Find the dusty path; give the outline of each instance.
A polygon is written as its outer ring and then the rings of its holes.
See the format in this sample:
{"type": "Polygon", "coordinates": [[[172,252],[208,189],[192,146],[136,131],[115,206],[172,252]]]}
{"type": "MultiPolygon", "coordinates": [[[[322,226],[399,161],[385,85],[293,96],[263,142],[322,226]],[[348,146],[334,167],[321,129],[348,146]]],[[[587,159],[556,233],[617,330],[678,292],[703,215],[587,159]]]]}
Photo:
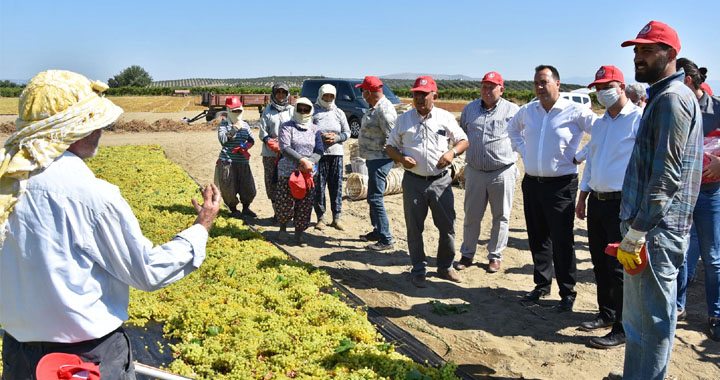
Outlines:
{"type": "MultiPolygon", "coordinates": [[[[309,246],[302,249],[289,244],[286,248],[301,259],[325,270],[356,293],[372,307],[415,335],[442,356],[481,378],[526,379],[602,379],[611,370],[621,367],[624,349],[598,350],[586,346],[587,339],[594,334],[576,330],[578,324],[593,317],[596,312],[594,278],[588,250],[584,221],[576,221],[576,243],[578,262],[578,296],[573,313],[556,314],[550,308],[560,300],[555,285],[551,297],[538,305],[522,305],[519,298],[532,288],[532,267],[522,209],[522,199],[518,181],[511,223],[509,247],[504,253],[503,271],[493,274],[485,272],[489,221],[489,215],[485,217],[476,260],[482,264],[461,272],[463,284],[452,283],[435,277],[434,258],[429,265],[429,288],[417,289],[408,281],[409,261],[402,210],[402,194],[385,198],[393,235],[396,240],[396,250],[389,253],[366,252],[358,236],[370,230],[367,204],[363,201],[343,200],[343,219],[347,231],[309,229],[309,246]],[[469,312],[455,315],[442,316],[432,313],[431,299],[450,304],[469,304],[469,312]]],[[[701,268],[698,279],[690,288],[689,320],[679,324],[669,374],[672,379],[720,379],[720,344],[705,337],[706,311],[701,268]]],[[[172,161],[176,162],[201,183],[211,182],[219,145],[215,132],[176,132],[119,134],[106,132],[101,142],[105,145],[138,144],[161,144],[172,161]]],[[[268,239],[274,239],[277,229],[268,223],[272,213],[263,185],[260,147],[251,148],[251,164],[259,192],[252,206],[259,216],[255,225],[262,230],[268,239]]],[[[454,187],[457,220],[455,225],[457,250],[461,244],[464,190],[454,187]]],[[[437,247],[437,231],[428,216],[425,233],[425,246],[432,257],[437,247]]]]}

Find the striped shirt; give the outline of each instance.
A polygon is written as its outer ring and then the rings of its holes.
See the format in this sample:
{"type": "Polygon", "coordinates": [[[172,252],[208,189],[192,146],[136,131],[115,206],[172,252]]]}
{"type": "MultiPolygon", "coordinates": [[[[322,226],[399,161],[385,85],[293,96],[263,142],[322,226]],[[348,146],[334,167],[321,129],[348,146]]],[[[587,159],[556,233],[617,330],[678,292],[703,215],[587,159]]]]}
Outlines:
{"type": "Polygon", "coordinates": [[[482,105],[481,99],[469,103],[463,110],[461,114],[460,126],[466,132],[470,146],[466,151],[466,161],[469,166],[477,170],[486,171],[493,171],[504,167],[517,161],[517,153],[513,151],[507,129],[508,123],[519,109],[517,105],[500,97],[497,104],[491,110],[486,110],[482,105]]]}
{"type": "Polygon", "coordinates": [[[247,122],[241,120],[242,126],[239,128],[231,124],[225,118],[218,127],[218,136],[222,144],[222,146],[219,156],[219,160],[224,161],[231,161],[235,163],[243,162],[248,164],[249,160],[241,153],[232,153],[233,149],[239,146],[249,143],[254,144],[254,138],[247,122]],[[222,143],[222,133],[227,137],[226,143],[222,143]]]}
{"type": "Polygon", "coordinates": [[[700,184],[703,148],[701,112],[695,94],[683,84],[684,72],[681,70],[654,84],[649,89],[648,104],[644,110],[633,151],[626,172],[622,189],[622,199],[620,213],[621,220],[631,223],[632,228],[639,231],[648,231],[656,227],[678,232],[684,234],[689,232],[692,214],[696,202],[700,184]]]}
{"type": "Polygon", "coordinates": [[[390,134],[395,125],[397,117],[397,113],[393,105],[384,95],[374,106],[366,111],[361,122],[361,128],[358,139],[359,153],[361,157],[369,160],[376,159],[385,159],[390,158],[384,150],[390,134]]]}

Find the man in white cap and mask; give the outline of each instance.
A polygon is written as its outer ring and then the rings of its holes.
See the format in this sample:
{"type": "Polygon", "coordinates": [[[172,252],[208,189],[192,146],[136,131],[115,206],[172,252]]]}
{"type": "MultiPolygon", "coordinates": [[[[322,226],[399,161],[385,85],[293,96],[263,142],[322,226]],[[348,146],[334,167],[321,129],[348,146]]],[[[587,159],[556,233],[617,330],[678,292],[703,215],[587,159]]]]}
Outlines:
{"type": "Polygon", "coordinates": [[[209,230],[219,209],[220,193],[214,185],[208,185],[202,191],[204,204],[191,200],[198,214],[194,225],[175,236],[170,242],[158,247],[142,235],[138,221],[117,187],[95,177],[82,160],[95,154],[103,129],[116,121],[123,111],[100,94],[107,89],[106,85],[69,71],[49,70],[34,76],[20,96],[17,132],[8,139],[0,153],[0,234],[0,323],[5,330],[2,349],[3,379],[32,379],[38,361],[49,352],[70,352],[98,365],[103,379],[135,378],[129,342],[121,326],[127,318],[129,285],[147,292],[162,288],[192,272],[202,264],[209,230]]]}

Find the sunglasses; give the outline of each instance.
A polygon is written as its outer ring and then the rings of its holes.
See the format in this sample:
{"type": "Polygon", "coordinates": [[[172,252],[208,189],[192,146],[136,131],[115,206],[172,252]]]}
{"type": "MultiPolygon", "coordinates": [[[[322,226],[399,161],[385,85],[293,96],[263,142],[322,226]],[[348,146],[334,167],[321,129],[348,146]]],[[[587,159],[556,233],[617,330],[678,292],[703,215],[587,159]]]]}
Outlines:
{"type": "Polygon", "coordinates": [[[298,113],[305,114],[309,114],[311,111],[311,107],[305,106],[298,106],[296,110],[298,113]]]}

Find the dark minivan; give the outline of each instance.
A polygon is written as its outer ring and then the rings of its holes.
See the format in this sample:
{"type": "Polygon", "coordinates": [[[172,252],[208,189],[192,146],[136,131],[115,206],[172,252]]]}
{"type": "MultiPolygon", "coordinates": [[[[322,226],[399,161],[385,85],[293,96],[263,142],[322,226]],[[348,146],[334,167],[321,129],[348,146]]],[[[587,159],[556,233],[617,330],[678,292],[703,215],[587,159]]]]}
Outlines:
{"type": "MultiPolygon", "coordinates": [[[[363,80],[353,79],[343,79],[325,78],[323,79],[309,79],[304,81],[301,89],[300,96],[309,98],[314,103],[316,102],[319,88],[324,84],[330,84],[334,86],[337,92],[335,102],[338,108],[345,112],[351,132],[351,137],[357,138],[359,134],[361,124],[361,120],[369,105],[363,98],[361,89],[354,86],[360,84],[363,80]]],[[[403,104],[387,85],[383,85],[383,94],[394,104],[403,104]]],[[[401,113],[399,109],[397,113],[401,113]]]]}

